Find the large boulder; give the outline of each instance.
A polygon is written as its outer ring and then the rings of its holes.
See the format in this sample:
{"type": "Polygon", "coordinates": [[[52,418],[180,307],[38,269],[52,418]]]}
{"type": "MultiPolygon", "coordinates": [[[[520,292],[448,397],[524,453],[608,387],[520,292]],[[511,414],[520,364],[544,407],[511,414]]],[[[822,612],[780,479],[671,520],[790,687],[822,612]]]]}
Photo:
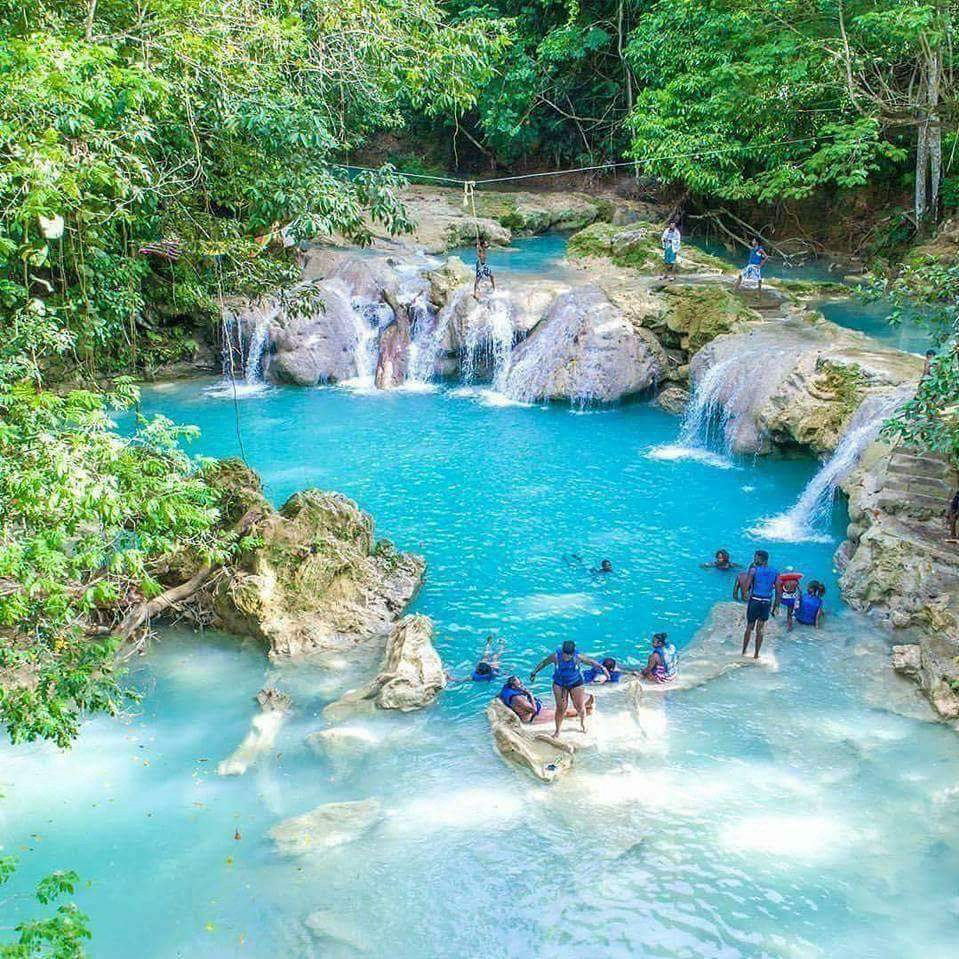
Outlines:
{"type": "Polygon", "coordinates": [[[833,451],[860,405],[869,397],[893,397],[908,384],[916,382],[921,372],[921,359],[897,350],[881,348],[863,336],[784,305],[782,318],[747,324],[744,329],[716,337],[692,357],[689,374],[696,389],[696,402],[701,409],[721,414],[728,448],[736,453],[766,453],[777,447],[803,446],[820,453],[833,451]]]}
{"type": "Polygon", "coordinates": [[[662,376],[667,358],[653,335],[642,329],[637,329],[597,286],[590,285],[576,288],[555,298],[546,315],[514,352],[499,389],[516,399],[527,402],[558,399],[579,403],[608,403],[649,389],[662,376]]]}
{"type": "Polygon", "coordinates": [[[703,284],[670,286],[663,290],[664,309],[656,324],[651,327],[660,337],[665,346],[681,350],[686,354],[693,354],[720,335],[745,329],[748,322],[756,319],[756,315],[728,287],[713,283],[703,284]]]}
{"type": "Polygon", "coordinates": [[[388,540],[375,541],[373,519],[345,496],[311,489],[295,494],[277,512],[264,499],[255,475],[249,472],[244,485],[242,465],[231,464],[223,481],[241,490],[233,495],[238,504],[258,503],[265,515],[255,528],[258,545],[247,551],[208,590],[207,602],[216,622],[230,632],[257,637],[267,642],[272,656],[293,656],[314,651],[347,647],[385,633],[415,595],[426,569],[422,558],[398,551],[388,540]]]}
{"type": "Polygon", "coordinates": [[[265,367],[268,377],[277,382],[308,386],[341,381],[356,377],[359,371],[358,352],[364,332],[359,318],[354,310],[349,291],[343,280],[322,281],[314,290],[309,308],[280,314],[269,330],[273,349],[265,367]]]}
{"type": "Polygon", "coordinates": [[[375,798],[358,801],[328,803],[317,807],[309,812],[283,821],[270,829],[269,835],[281,853],[288,856],[301,856],[324,852],[329,849],[354,841],[374,827],[382,817],[381,805],[375,798]]]}
{"type": "Polygon", "coordinates": [[[364,704],[372,704],[379,708],[409,711],[422,708],[433,703],[437,695],[446,686],[446,676],[441,660],[432,643],[433,623],[428,617],[421,615],[408,615],[395,625],[388,638],[384,655],[378,674],[367,686],[349,692],[324,710],[324,715],[330,718],[337,718],[364,704]]]}
{"type": "Polygon", "coordinates": [[[495,750],[505,760],[530,773],[542,782],[551,783],[571,770],[576,749],[574,744],[555,738],[542,726],[537,727],[522,723],[517,715],[497,698],[487,706],[486,715],[490,725],[495,750]]]}

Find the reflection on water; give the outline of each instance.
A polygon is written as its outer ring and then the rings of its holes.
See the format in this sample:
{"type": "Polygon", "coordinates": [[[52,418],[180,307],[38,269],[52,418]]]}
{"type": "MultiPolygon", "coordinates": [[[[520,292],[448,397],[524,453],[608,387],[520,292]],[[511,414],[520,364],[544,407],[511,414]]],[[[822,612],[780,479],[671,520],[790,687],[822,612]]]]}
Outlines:
{"type": "MultiPolygon", "coordinates": [[[[774,648],[778,669],[740,669],[695,689],[647,698],[641,728],[604,699],[607,738],[555,787],[540,787],[494,755],[482,711],[491,690],[473,685],[452,688],[429,710],[408,715],[362,714],[327,732],[321,709],[373,667],[377,649],[312,664],[271,664],[254,644],[169,631],[137,669],[145,700],[121,721],[95,720],[69,754],[44,746],[0,750],[0,831],[4,850],[24,861],[13,892],[22,892],[49,867],[76,868],[88,882],[77,898],[94,920],[96,957],[390,957],[587,954],[593,956],[950,956],[956,936],[954,900],[959,874],[959,756],[953,731],[908,716],[926,715],[911,689],[885,671],[884,646],[854,614],[839,610],[830,556],[843,519],[839,516],[829,544],[774,544],[773,559],[826,581],[833,625],[829,633],[798,632],[774,648]],[[313,856],[283,858],[266,834],[277,822],[328,802],[378,798],[378,818],[357,838],[313,856]],[[295,706],[269,753],[241,777],[220,778],[215,769],[250,729],[256,691],[267,682],[291,694],[295,706]]],[[[369,397],[344,391],[277,389],[240,406],[244,446],[276,502],[310,483],[347,492],[376,515],[380,532],[428,557],[429,575],[416,607],[437,619],[441,655],[455,672],[472,663],[490,630],[508,639],[505,668],[524,672],[566,637],[592,652],[635,658],[652,630],[665,627],[682,647],[733,581],[698,565],[722,545],[743,562],[755,545],[745,529],[795,500],[816,467],[812,461],[742,461],[734,471],[699,462],[652,459],[646,452],[676,440],[677,419],[638,403],[583,418],[561,408],[494,407],[446,392],[369,397]],[[587,569],[607,556],[615,571],[597,583],[587,569]],[[584,557],[584,567],[562,561],[570,551],[584,557]]],[[[147,393],[143,406],[202,426],[204,453],[234,454],[234,405],[192,384],[147,393]]],[[[4,909],[14,922],[26,903],[14,898],[4,909]]]]}

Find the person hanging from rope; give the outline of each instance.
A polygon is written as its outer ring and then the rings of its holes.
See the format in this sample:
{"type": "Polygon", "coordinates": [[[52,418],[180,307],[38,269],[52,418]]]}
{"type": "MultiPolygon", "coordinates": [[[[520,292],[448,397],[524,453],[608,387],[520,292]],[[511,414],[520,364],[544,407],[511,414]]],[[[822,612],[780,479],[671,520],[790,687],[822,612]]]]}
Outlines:
{"type": "Polygon", "coordinates": [[[480,300],[479,293],[480,283],[487,280],[493,292],[496,292],[495,279],[487,261],[489,248],[489,242],[485,238],[478,236],[476,242],[476,263],[475,270],[474,291],[473,295],[476,300],[480,300]]]}
{"type": "Polygon", "coordinates": [[[752,281],[756,283],[757,289],[761,293],[762,285],[762,276],[761,271],[768,259],[768,256],[758,236],[753,239],[750,249],[747,265],[739,275],[735,285],[735,291],[739,290],[744,281],[751,285],[752,281]]]}

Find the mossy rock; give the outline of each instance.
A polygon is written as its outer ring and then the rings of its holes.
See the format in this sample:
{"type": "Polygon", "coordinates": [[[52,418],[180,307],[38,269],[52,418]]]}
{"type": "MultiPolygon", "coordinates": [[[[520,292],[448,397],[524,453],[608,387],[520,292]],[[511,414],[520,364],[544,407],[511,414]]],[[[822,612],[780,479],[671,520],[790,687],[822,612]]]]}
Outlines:
{"type": "Polygon", "coordinates": [[[574,257],[595,257],[609,259],[617,265],[642,271],[656,269],[659,261],[659,244],[656,228],[647,223],[638,222],[627,228],[604,222],[596,222],[575,234],[569,239],[568,254],[574,257]]]}
{"type": "Polygon", "coordinates": [[[803,301],[831,297],[848,297],[851,292],[849,286],[841,282],[835,281],[822,281],[787,279],[775,279],[769,285],[787,292],[795,301],[803,301]]]}
{"type": "Polygon", "coordinates": [[[755,316],[726,286],[706,284],[693,286],[671,286],[664,290],[666,309],[661,319],[666,329],[674,335],[674,343],[691,355],[720,335],[740,330],[755,316]]]}
{"type": "Polygon", "coordinates": [[[856,412],[864,397],[864,377],[856,364],[842,365],[826,360],[819,360],[816,367],[818,375],[813,385],[816,391],[817,398],[829,400],[829,404],[823,407],[824,413],[820,427],[822,433],[839,435],[850,417],[856,412]]]}

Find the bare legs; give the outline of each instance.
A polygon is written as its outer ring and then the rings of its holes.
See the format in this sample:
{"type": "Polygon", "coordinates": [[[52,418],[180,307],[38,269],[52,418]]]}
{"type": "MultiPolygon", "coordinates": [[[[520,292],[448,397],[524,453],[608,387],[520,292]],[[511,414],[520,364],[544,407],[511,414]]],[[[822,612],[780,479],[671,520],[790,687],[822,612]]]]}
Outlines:
{"type": "Polygon", "coordinates": [[[745,630],[742,650],[742,656],[746,655],[754,625],[755,627],[755,647],[754,658],[758,659],[763,640],[764,628],[764,621],[758,620],[753,623],[748,623],[745,630]]]}
{"type": "Polygon", "coordinates": [[[556,712],[554,722],[554,733],[556,737],[559,737],[563,721],[566,713],[568,701],[569,691],[565,688],[554,683],[553,686],[553,691],[556,707],[556,712]]]}

